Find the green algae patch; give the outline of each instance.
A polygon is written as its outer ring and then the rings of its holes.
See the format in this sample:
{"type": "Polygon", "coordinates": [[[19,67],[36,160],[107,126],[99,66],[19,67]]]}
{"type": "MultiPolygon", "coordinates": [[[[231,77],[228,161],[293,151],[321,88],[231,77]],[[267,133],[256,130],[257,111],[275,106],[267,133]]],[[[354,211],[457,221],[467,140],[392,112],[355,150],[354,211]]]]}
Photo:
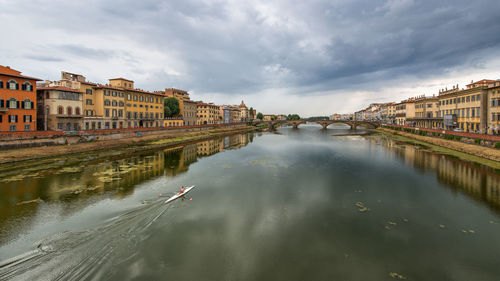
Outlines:
{"type": "Polygon", "coordinates": [[[42,199],[38,198],[37,199],[25,201],[20,202],[16,203],[17,207],[19,205],[21,205],[36,203],[40,203],[45,202],[42,199]]]}
{"type": "Polygon", "coordinates": [[[403,280],[407,279],[406,277],[402,275],[395,272],[390,272],[389,275],[391,277],[394,279],[403,280]]]}

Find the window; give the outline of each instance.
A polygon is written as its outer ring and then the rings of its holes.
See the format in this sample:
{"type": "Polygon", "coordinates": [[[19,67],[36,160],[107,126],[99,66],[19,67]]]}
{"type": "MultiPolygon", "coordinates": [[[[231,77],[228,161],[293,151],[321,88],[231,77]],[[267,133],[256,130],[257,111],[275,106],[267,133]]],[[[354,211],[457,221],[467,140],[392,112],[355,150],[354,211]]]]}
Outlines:
{"type": "Polygon", "coordinates": [[[4,122],[3,121],[3,115],[0,115],[0,123],[4,122]]]}
{"type": "Polygon", "coordinates": [[[92,95],[92,90],[90,89],[86,89],[86,94],[92,95]]]}
{"type": "Polygon", "coordinates": [[[67,110],[67,115],[72,115],[73,111],[72,113],[72,107],[69,107],[68,105],[67,110]]]}
{"type": "Polygon", "coordinates": [[[144,96],[142,95],[140,95],[139,99],[141,102],[144,101],[144,96]]]}
{"type": "Polygon", "coordinates": [[[24,130],[26,131],[30,131],[31,126],[28,124],[29,125],[24,125],[24,130]]]}
{"type": "Polygon", "coordinates": [[[17,115],[9,115],[9,123],[17,123],[18,117],[17,119],[17,115]]]}
{"type": "Polygon", "coordinates": [[[115,97],[117,96],[117,92],[113,91],[112,92],[112,96],[115,97]]]}
{"type": "Polygon", "coordinates": [[[473,103],[475,101],[475,97],[477,96],[473,96],[472,95],[471,100],[473,103]]]}
{"type": "Polygon", "coordinates": [[[467,96],[466,98],[466,102],[470,102],[470,96],[467,96]]]}
{"type": "Polygon", "coordinates": [[[24,108],[27,109],[33,109],[33,103],[29,100],[31,99],[25,99],[23,103],[24,103],[24,108]]]}
{"type": "Polygon", "coordinates": [[[137,101],[138,100],[138,96],[136,95],[134,95],[133,98],[134,101],[137,101]]]}
{"type": "Polygon", "coordinates": [[[111,104],[110,100],[105,100],[104,103],[105,106],[110,106],[111,104]]]}
{"type": "Polygon", "coordinates": [[[63,91],[61,91],[60,90],[58,99],[69,100],[73,100],[78,101],[80,100],[80,96],[79,93],[63,91]]]}
{"type": "Polygon", "coordinates": [[[130,102],[131,98],[131,94],[127,94],[127,100],[129,100],[130,102]]]}
{"type": "Polygon", "coordinates": [[[80,109],[81,108],[77,107],[75,109],[75,115],[80,115],[80,109]]]}
{"type": "Polygon", "coordinates": [[[92,105],[92,100],[90,99],[86,99],[86,105],[92,105]]]}
{"type": "Polygon", "coordinates": [[[0,89],[3,88],[3,81],[0,80],[0,89]]]}
{"type": "Polygon", "coordinates": [[[22,85],[22,90],[25,91],[33,91],[33,85],[32,87],[31,83],[27,82],[24,82],[22,85]]]}
{"type": "Polygon", "coordinates": [[[79,130],[79,124],[78,123],[74,123],[73,126],[74,130],[77,131],[79,130]]]}
{"type": "Polygon", "coordinates": [[[112,117],[116,117],[117,115],[117,111],[118,110],[114,109],[112,111],[112,117]]]}
{"type": "Polygon", "coordinates": [[[120,107],[124,107],[124,102],[122,101],[120,101],[119,104],[120,107]]]}
{"type": "Polygon", "coordinates": [[[10,125],[9,127],[10,131],[16,131],[17,129],[16,125],[10,125]]]}
{"type": "Polygon", "coordinates": [[[117,106],[117,101],[115,100],[112,101],[112,106],[117,106]]]}
{"type": "Polygon", "coordinates": [[[105,116],[108,117],[110,116],[110,112],[109,109],[106,109],[105,112],[105,116]]]}
{"type": "Polygon", "coordinates": [[[476,97],[476,100],[479,101],[480,101],[480,95],[479,93],[476,97]]]}
{"type": "Polygon", "coordinates": [[[462,97],[462,103],[466,102],[465,101],[465,97],[462,97]]]}
{"type": "Polygon", "coordinates": [[[109,91],[105,90],[104,89],[104,94],[105,96],[109,96],[110,95],[109,91]]]}
{"type": "Polygon", "coordinates": [[[121,109],[118,110],[118,115],[119,117],[123,117],[123,110],[121,109]]]}
{"type": "Polygon", "coordinates": [[[27,123],[32,122],[32,116],[30,115],[24,115],[23,117],[23,121],[27,123]]]}
{"type": "Polygon", "coordinates": [[[16,81],[14,80],[9,80],[7,84],[7,87],[5,88],[12,90],[16,90],[18,89],[18,85],[16,81]]]}
{"type": "Polygon", "coordinates": [[[8,108],[13,109],[19,108],[18,107],[18,103],[14,98],[10,98],[12,99],[9,99],[8,104],[8,108]]]}

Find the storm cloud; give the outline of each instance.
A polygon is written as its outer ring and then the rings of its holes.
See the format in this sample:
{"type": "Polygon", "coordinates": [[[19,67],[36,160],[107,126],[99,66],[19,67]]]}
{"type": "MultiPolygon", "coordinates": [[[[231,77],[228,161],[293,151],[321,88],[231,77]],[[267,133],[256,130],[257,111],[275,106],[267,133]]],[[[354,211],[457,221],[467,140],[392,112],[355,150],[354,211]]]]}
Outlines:
{"type": "Polygon", "coordinates": [[[138,1],[46,1],[0,0],[0,22],[9,28],[2,38],[9,38],[0,48],[0,64],[18,68],[28,75],[37,75],[44,79],[58,79],[58,72],[63,70],[85,74],[92,81],[105,82],[107,78],[122,76],[135,80],[138,87],[150,90],[174,87],[190,90],[194,99],[203,99],[221,104],[238,102],[242,99],[262,111],[272,113],[297,113],[315,115],[353,111],[373,102],[394,101],[415,94],[434,94],[447,84],[466,83],[473,79],[499,79],[500,21],[497,12],[500,8],[500,2],[493,0],[466,1],[460,0],[419,1],[415,0],[293,1],[232,1],[228,0],[138,1]]]}

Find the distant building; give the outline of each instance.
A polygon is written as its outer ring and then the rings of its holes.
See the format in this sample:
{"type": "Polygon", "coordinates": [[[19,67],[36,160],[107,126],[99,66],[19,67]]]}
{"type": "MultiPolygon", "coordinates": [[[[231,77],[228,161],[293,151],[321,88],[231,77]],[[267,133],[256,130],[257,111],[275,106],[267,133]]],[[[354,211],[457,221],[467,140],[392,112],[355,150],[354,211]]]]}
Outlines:
{"type": "Polygon", "coordinates": [[[241,122],[245,122],[249,121],[249,111],[243,100],[239,106],[240,112],[240,120],[241,122]]]}
{"type": "Polygon", "coordinates": [[[197,103],[191,100],[188,92],[187,91],[171,88],[167,88],[164,93],[165,97],[173,97],[177,99],[179,103],[179,109],[180,109],[178,117],[182,118],[184,125],[188,126],[197,124],[197,103]]]}

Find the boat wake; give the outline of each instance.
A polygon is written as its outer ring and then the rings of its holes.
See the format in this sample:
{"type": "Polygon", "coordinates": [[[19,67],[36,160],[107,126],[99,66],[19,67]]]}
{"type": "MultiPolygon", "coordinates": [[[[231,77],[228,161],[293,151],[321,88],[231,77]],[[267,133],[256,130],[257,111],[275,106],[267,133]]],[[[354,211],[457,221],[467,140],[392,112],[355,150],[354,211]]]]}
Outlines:
{"type": "Polygon", "coordinates": [[[0,262],[0,280],[101,280],[110,278],[113,274],[113,269],[119,264],[134,257],[137,244],[144,240],[148,237],[146,230],[169,208],[169,204],[164,204],[162,199],[157,199],[148,204],[108,220],[105,224],[93,229],[77,232],[65,232],[57,234],[41,241],[31,251],[0,262]]]}

